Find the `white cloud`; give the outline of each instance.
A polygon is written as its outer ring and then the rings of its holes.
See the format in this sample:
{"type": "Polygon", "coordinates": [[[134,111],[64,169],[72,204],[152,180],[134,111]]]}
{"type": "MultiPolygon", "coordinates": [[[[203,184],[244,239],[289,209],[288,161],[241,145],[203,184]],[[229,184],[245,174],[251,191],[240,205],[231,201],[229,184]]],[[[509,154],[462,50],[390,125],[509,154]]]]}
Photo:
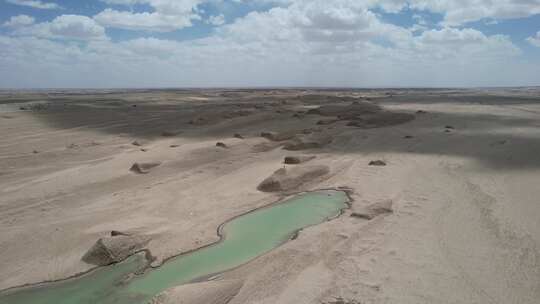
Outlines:
{"type": "MultiPolygon", "coordinates": [[[[209,37],[186,41],[141,38],[119,42],[107,40],[102,26],[84,16],[60,17],[50,22],[31,25],[13,32],[18,35],[0,36],[0,67],[10,73],[0,73],[0,86],[82,87],[223,86],[311,86],[450,86],[517,85],[533,84],[540,78],[538,62],[525,65],[520,62],[520,51],[507,36],[499,35],[487,35],[475,29],[445,27],[434,29],[425,28],[418,34],[409,29],[386,23],[369,9],[378,1],[334,0],[330,3],[323,0],[284,0],[281,6],[262,12],[254,12],[217,27],[209,37]]],[[[163,15],[125,22],[135,14],[127,11],[127,16],[119,26],[137,27],[154,30],[166,30],[183,26],[179,24],[167,25],[158,21],[148,22],[149,18],[161,19],[163,15]]],[[[179,10],[168,10],[178,16],[198,15],[196,1],[191,1],[179,10]]],[[[152,0],[106,0],[110,4],[131,5],[152,0]]],[[[385,5],[399,10],[401,2],[388,0],[385,5]]],[[[148,14],[162,14],[163,6],[157,9],[157,2],[152,2],[156,11],[148,14]]]]}
{"type": "Polygon", "coordinates": [[[355,1],[337,0],[331,3],[320,0],[298,2],[286,7],[277,7],[265,12],[254,12],[239,20],[218,29],[218,34],[225,39],[235,40],[239,43],[261,43],[267,46],[292,43],[296,44],[295,49],[302,52],[352,52],[361,48],[368,42],[377,38],[381,38],[392,43],[400,43],[404,40],[409,39],[412,35],[409,30],[381,22],[377,16],[366,8],[364,3],[355,1]]]}
{"type": "Polygon", "coordinates": [[[319,52],[318,47],[331,47],[332,43],[318,43],[316,48],[305,41],[284,40],[265,44],[265,38],[247,43],[218,36],[195,41],[181,42],[151,38],[141,38],[124,42],[92,41],[85,45],[64,43],[30,37],[0,37],[0,66],[12,72],[0,75],[0,86],[83,87],[220,86],[234,85],[297,86],[311,85],[338,86],[430,86],[467,85],[499,85],[522,84],[533,79],[535,66],[520,66],[512,58],[516,55],[514,46],[502,37],[484,35],[469,31],[440,30],[404,40],[401,47],[387,48],[366,42],[350,51],[340,52],[332,47],[333,52],[319,52]],[[505,63],[505,73],[500,73],[500,66],[505,63]]]}
{"type": "Polygon", "coordinates": [[[57,9],[61,8],[58,4],[50,2],[45,2],[38,0],[6,0],[6,2],[17,5],[30,7],[40,9],[57,9]]]}
{"type": "Polygon", "coordinates": [[[153,12],[133,13],[125,11],[119,11],[111,9],[107,9],[93,17],[95,20],[106,27],[118,28],[132,30],[138,30],[162,32],[167,32],[176,30],[191,26],[192,24],[191,20],[199,18],[195,15],[170,15],[153,12]]]}
{"type": "Polygon", "coordinates": [[[94,20],[88,17],[79,15],[62,15],[57,17],[50,22],[44,22],[25,27],[15,30],[14,34],[18,35],[39,37],[46,38],[66,39],[83,40],[87,40],[106,39],[105,29],[94,21],[94,20]]]}
{"type": "Polygon", "coordinates": [[[162,32],[168,32],[192,26],[192,21],[202,19],[197,12],[197,6],[205,0],[102,0],[109,4],[123,5],[146,4],[152,7],[154,11],[148,12],[135,13],[128,11],[119,11],[114,9],[108,8],[96,15],[94,19],[104,26],[132,30],[138,30],[162,32]]]}
{"type": "MultiPolygon", "coordinates": [[[[473,0],[469,1],[457,0],[366,0],[362,1],[348,0],[327,1],[327,2],[304,0],[238,0],[234,2],[273,4],[284,9],[293,11],[298,8],[309,9],[314,6],[323,6],[337,14],[347,13],[353,10],[365,10],[378,7],[387,12],[398,12],[408,7],[412,9],[440,14],[444,15],[443,26],[456,26],[483,19],[488,19],[494,22],[498,19],[508,19],[526,17],[540,13],[540,0],[473,0]]],[[[146,4],[153,8],[152,12],[135,13],[128,11],[121,11],[109,8],[95,16],[96,20],[105,26],[134,30],[157,31],[163,32],[176,30],[192,26],[192,21],[201,19],[198,8],[200,4],[205,2],[214,3],[224,0],[101,0],[109,4],[129,6],[137,4],[146,4]]],[[[425,24],[418,23],[415,30],[424,30],[425,24]]],[[[331,18],[347,16],[326,16],[331,18]]],[[[213,21],[207,20],[211,25],[213,21]]]]}
{"type": "Polygon", "coordinates": [[[513,58],[520,54],[520,50],[510,41],[509,37],[499,35],[487,36],[479,31],[472,29],[466,29],[444,28],[440,30],[432,30],[423,32],[420,36],[414,38],[414,50],[416,54],[427,56],[436,60],[441,60],[449,62],[469,62],[473,63],[479,61],[500,63],[507,59],[513,58]]]}
{"type": "Polygon", "coordinates": [[[104,2],[108,4],[119,5],[126,5],[130,6],[133,5],[148,2],[144,0],[102,0],[100,1],[104,2]]]}
{"type": "MultiPolygon", "coordinates": [[[[462,0],[365,0],[361,1],[350,1],[349,5],[355,2],[370,8],[379,7],[388,12],[398,12],[408,7],[413,9],[426,11],[443,14],[444,18],[443,24],[455,26],[487,18],[494,19],[507,19],[520,18],[540,14],[540,0],[470,0],[466,1],[462,0]]],[[[308,2],[308,0],[250,0],[255,2],[283,4],[287,5],[308,2]]]]}
{"type": "Polygon", "coordinates": [[[30,25],[34,23],[35,21],[36,20],[32,17],[27,15],[17,15],[19,16],[14,16],[12,17],[2,25],[13,28],[17,28],[30,25]]]}
{"type": "Polygon", "coordinates": [[[536,33],[536,36],[528,37],[526,40],[532,45],[538,47],[540,47],[540,31],[536,33]]]}
{"type": "Polygon", "coordinates": [[[225,24],[225,17],[223,14],[219,14],[221,15],[210,16],[207,21],[207,23],[208,23],[215,26],[219,26],[225,24]]]}
{"type": "Polygon", "coordinates": [[[509,19],[526,17],[531,16],[536,14],[540,14],[540,0],[471,0],[467,1],[457,0],[447,0],[443,1],[439,0],[405,0],[402,2],[408,2],[411,8],[430,11],[443,14],[444,18],[443,24],[448,25],[459,25],[487,18],[496,19],[509,19]]]}

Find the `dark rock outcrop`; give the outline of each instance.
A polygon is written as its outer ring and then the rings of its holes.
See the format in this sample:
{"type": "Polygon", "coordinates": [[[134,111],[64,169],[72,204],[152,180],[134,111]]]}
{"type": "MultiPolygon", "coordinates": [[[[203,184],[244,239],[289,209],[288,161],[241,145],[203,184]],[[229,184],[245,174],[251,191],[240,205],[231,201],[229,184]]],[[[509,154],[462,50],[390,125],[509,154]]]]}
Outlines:
{"type": "Polygon", "coordinates": [[[376,161],[371,161],[369,162],[369,166],[385,166],[387,165],[385,161],[379,160],[374,160],[376,161]]]}
{"type": "Polygon", "coordinates": [[[300,167],[286,168],[282,168],[276,171],[269,177],[259,184],[258,190],[265,192],[273,192],[286,191],[298,188],[301,185],[328,174],[330,171],[327,166],[298,166],[300,167]]]}
{"type": "Polygon", "coordinates": [[[297,132],[290,131],[288,132],[279,132],[281,133],[275,132],[263,132],[261,133],[261,137],[265,138],[272,141],[283,141],[288,140],[294,137],[297,133],[297,132]]]}
{"type": "Polygon", "coordinates": [[[351,126],[363,128],[374,128],[390,126],[402,124],[411,121],[415,119],[414,115],[406,113],[396,113],[386,111],[367,115],[356,116],[348,119],[352,119],[346,126],[351,126]]]}
{"type": "Polygon", "coordinates": [[[319,120],[317,123],[317,125],[328,125],[333,124],[339,121],[339,119],[322,119],[324,120],[319,120]]]}
{"type": "Polygon", "coordinates": [[[378,112],[382,110],[380,107],[370,102],[363,101],[353,102],[353,103],[349,105],[324,105],[314,109],[309,110],[307,114],[315,114],[325,116],[333,116],[337,117],[344,116],[355,116],[378,112]]]}
{"type": "Polygon", "coordinates": [[[108,265],[122,261],[128,257],[144,249],[151,239],[147,236],[116,235],[118,236],[113,236],[101,238],[95,243],[83,257],[82,260],[87,263],[100,266],[108,265]]]}
{"type": "Polygon", "coordinates": [[[130,235],[130,234],[120,231],[116,230],[112,230],[110,233],[110,236],[114,237],[115,236],[126,236],[130,235]]]}
{"type": "Polygon", "coordinates": [[[300,155],[298,156],[286,156],[284,159],[284,164],[299,164],[304,163],[316,158],[316,156],[300,155]]]}
{"type": "Polygon", "coordinates": [[[321,148],[331,143],[333,140],[331,136],[322,134],[314,134],[310,135],[298,135],[293,138],[286,143],[284,147],[285,150],[293,151],[297,151],[301,150],[321,148]]]}
{"type": "Polygon", "coordinates": [[[390,200],[384,200],[367,206],[359,208],[353,208],[353,213],[352,211],[351,217],[361,218],[365,219],[370,220],[380,215],[391,213],[393,212],[392,206],[394,201],[390,200]]]}
{"type": "Polygon", "coordinates": [[[396,113],[388,111],[373,103],[365,101],[356,101],[348,105],[324,105],[317,108],[309,110],[307,114],[315,114],[323,116],[332,116],[337,118],[318,121],[318,124],[324,125],[333,123],[339,120],[349,120],[348,126],[352,126],[364,128],[375,128],[396,125],[405,123],[415,119],[414,115],[407,113],[396,113]]]}
{"type": "Polygon", "coordinates": [[[174,131],[166,130],[161,133],[161,136],[166,137],[173,137],[178,135],[182,132],[176,131],[174,131]]]}
{"type": "Polygon", "coordinates": [[[131,166],[130,171],[134,172],[138,174],[146,174],[148,173],[154,168],[161,165],[161,162],[151,162],[147,163],[136,163],[131,166]]]}
{"type": "Polygon", "coordinates": [[[258,153],[263,152],[267,152],[276,149],[282,145],[281,143],[277,142],[264,142],[256,144],[251,148],[252,152],[258,153]]]}

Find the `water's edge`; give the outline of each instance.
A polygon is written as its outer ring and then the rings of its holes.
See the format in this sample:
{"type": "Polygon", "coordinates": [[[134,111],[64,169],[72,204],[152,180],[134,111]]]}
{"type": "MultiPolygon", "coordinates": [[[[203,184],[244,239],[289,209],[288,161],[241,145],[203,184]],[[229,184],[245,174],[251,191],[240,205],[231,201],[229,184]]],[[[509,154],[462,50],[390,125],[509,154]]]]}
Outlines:
{"type": "MultiPolygon", "coordinates": [[[[25,284],[0,290],[0,296],[16,293],[35,288],[41,288],[51,284],[59,284],[81,278],[91,274],[96,271],[100,270],[120,264],[133,257],[144,253],[144,265],[131,274],[135,275],[130,280],[137,276],[142,275],[154,269],[158,269],[166,264],[171,260],[187,255],[206,248],[218,245],[226,239],[226,235],[223,230],[226,225],[238,218],[254,212],[273,207],[282,203],[286,202],[296,196],[311,193],[325,191],[333,191],[345,193],[347,199],[344,203],[345,207],[340,209],[338,214],[332,217],[328,218],[324,221],[317,224],[306,226],[297,230],[292,233],[291,237],[276,245],[272,250],[278,248],[284,244],[296,238],[302,230],[326,222],[333,220],[341,216],[345,211],[350,208],[353,201],[352,195],[352,189],[345,187],[339,187],[335,188],[328,188],[292,193],[288,193],[280,197],[275,201],[240,214],[228,219],[219,225],[216,230],[219,240],[209,244],[173,255],[162,260],[160,264],[156,266],[152,266],[151,253],[149,249],[143,249],[131,255],[122,261],[110,265],[94,267],[88,270],[62,279],[42,281],[43,282],[25,284]]],[[[261,254],[246,262],[229,269],[200,277],[192,280],[191,282],[200,282],[205,281],[212,277],[238,268],[248,263],[261,256],[269,253],[270,251],[261,254]]]]}
{"type": "MultiPolygon", "coordinates": [[[[197,248],[182,252],[164,259],[163,260],[160,265],[154,266],[149,265],[149,268],[154,269],[158,268],[165,264],[171,260],[194,252],[203,249],[214,246],[220,243],[225,239],[225,235],[222,230],[224,226],[238,218],[264,209],[270,208],[285,202],[289,199],[302,194],[324,191],[331,191],[342,192],[346,194],[348,200],[344,203],[348,206],[341,209],[339,214],[329,219],[325,222],[331,221],[341,216],[346,210],[351,208],[351,203],[354,201],[352,197],[353,190],[349,188],[324,188],[315,190],[289,193],[280,197],[275,201],[266,205],[261,206],[230,218],[217,227],[217,235],[220,239],[212,243],[207,244],[197,248]]],[[[291,238],[276,246],[276,248],[289,241],[296,239],[300,231],[319,224],[307,226],[294,232],[293,236],[291,238]]],[[[318,224],[325,223],[323,222],[318,224]]],[[[216,273],[215,275],[220,273],[216,273]]]]}
{"type": "Polygon", "coordinates": [[[329,218],[325,221],[317,224],[306,226],[293,232],[290,238],[277,245],[273,249],[258,256],[235,267],[223,271],[210,274],[204,276],[193,280],[188,283],[194,283],[207,281],[208,279],[227,272],[234,270],[243,266],[262,256],[267,254],[287,243],[296,239],[302,230],[334,220],[343,215],[346,210],[350,209],[354,200],[352,197],[353,190],[349,188],[344,187],[342,188],[326,188],[308,191],[289,193],[281,197],[277,200],[271,203],[251,210],[233,217],[219,225],[217,229],[217,235],[220,237],[217,241],[170,257],[163,260],[161,264],[157,266],[150,266],[143,271],[159,268],[171,260],[194,252],[203,249],[217,245],[223,241],[226,236],[222,230],[224,226],[238,218],[260,210],[273,207],[287,201],[287,200],[296,196],[308,193],[323,191],[333,191],[346,193],[347,201],[345,203],[346,207],[339,210],[340,212],[335,216],[329,218]]]}

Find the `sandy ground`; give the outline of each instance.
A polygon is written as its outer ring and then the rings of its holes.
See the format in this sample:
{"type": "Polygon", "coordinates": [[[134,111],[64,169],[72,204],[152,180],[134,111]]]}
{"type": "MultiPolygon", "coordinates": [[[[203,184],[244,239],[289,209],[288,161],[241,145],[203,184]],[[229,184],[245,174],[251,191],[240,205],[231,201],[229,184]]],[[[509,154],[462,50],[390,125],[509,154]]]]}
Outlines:
{"type": "Polygon", "coordinates": [[[353,210],[381,200],[392,199],[394,212],[371,220],[350,217],[350,211],[333,221],[304,230],[297,239],[237,269],[221,274],[220,278],[244,282],[229,303],[333,303],[339,298],[354,303],[540,303],[540,89],[453,90],[317,90],[83,91],[58,91],[0,92],[0,289],[31,283],[64,278],[93,268],[80,259],[96,240],[114,229],[152,235],[149,247],[158,265],[163,259],[216,241],[216,227],[231,217],[278,200],[283,194],[258,192],[257,185],[282,166],[284,156],[302,154],[317,155],[309,164],[330,166],[332,174],[302,186],[296,191],[344,186],[354,189],[353,210]],[[416,120],[401,125],[369,129],[346,126],[344,121],[318,127],[319,115],[293,115],[324,104],[350,104],[353,100],[366,98],[390,110],[415,114],[416,120]],[[333,142],[322,148],[296,152],[284,151],[279,145],[259,136],[262,131],[287,131],[317,128],[333,137],[333,142]],[[146,175],[128,171],[134,162],[163,162],[146,175]],[[371,160],[385,160],[387,167],[368,166],[371,160]],[[164,131],[179,134],[167,137],[161,136],[164,131]],[[229,148],[216,147],[217,141],[225,143],[229,148]],[[232,137],[238,132],[244,139],[232,137]],[[142,146],[131,145],[136,139],[142,146]]]}

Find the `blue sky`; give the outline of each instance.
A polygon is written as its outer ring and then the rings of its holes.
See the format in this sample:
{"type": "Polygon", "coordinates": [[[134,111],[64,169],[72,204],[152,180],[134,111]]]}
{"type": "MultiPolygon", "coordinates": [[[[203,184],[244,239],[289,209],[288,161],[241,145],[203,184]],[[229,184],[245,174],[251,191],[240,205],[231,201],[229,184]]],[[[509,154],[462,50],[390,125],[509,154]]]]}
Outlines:
{"type": "MultiPolygon", "coordinates": [[[[40,1],[44,3],[55,3],[61,8],[57,9],[37,9],[30,6],[19,5],[0,0],[0,20],[6,21],[13,16],[22,15],[32,16],[38,22],[44,22],[49,21],[60,15],[65,14],[81,15],[90,17],[96,15],[107,8],[124,9],[137,13],[148,12],[153,12],[152,6],[144,3],[137,3],[130,5],[107,4],[106,2],[97,0],[91,1],[68,1],[64,0],[56,1],[40,1]]],[[[107,35],[112,39],[116,41],[131,39],[139,37],[157,37],[165,39],[185,40],[201,38],[211,35],[214,26],[202,21],[194,21],[194,25],[192,26],[168,32],[134,31],[115,28],[107,28],[107,35]]],[[[199,8],[205,11],[200,15],[205,19],[210,16],[215,15],[223,15],[226,20],[233,21],[246,15],[251,12],[262,12],[276,6],[276,4],[268,3],[253,3],[245,4],[234,1],[218,1],[202,3],[199,8]]],[[[9,28],[3,27],[1,32],[8,33],[9,28]]]]}
{"type": "Polygon", "coordinates": [[[86,1],[46,0],[0,0],[0,88],[47,87],[162,87],[249,86],[342,86],[365,87],[392,86],[483,86],[540,85],[540,0],[499,1],[473,0],[467,3],[457,0],[325,0],[93,0],[86,1]]]}

